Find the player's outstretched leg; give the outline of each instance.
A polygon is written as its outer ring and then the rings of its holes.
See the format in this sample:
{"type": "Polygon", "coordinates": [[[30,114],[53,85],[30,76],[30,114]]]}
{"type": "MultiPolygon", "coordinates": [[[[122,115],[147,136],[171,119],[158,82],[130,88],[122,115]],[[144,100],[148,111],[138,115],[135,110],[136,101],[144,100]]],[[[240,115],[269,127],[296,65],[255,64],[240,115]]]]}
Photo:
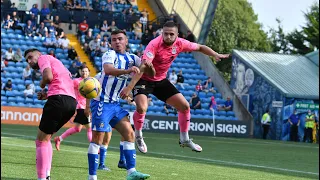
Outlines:
{"type": "Polygon", "coordinates": [[[111,139],[112,133],[112,129],[110,126],[109,130],[110,128],[109,132],[107,132],[105,133],[102,145],[100,145],[100,153],[99,164],[98,169],[101,170],[110,171],[110,170],[105,164],[105,158],[106,160],[108,146],[111,139]]]}
{"type": "Polygon", "coordinates": [[[50,140],[48,142],[48,161],[46,173],[46,180],[50,180],[50,175],[51,167],[52,159],[53,151],[51,141],[51,137],[50,140]]]}
{"type": "Polygon", "coordinates": [[[134,124],[135,132],[136,144],[138,148],[138,150],[142,153],[147,153],[147,146],[143,139],[142,130],[146,113],[148,106],[147,96],[143,94],[140,94],[135,97],[136,106],[136,110],[133,115],[134,124]]]}
{"type": "Polygon", "coordinates": [[[56,150],[57,148],[58,152],[60,149],[60,145],[63,140],[69,136],[80,132],[82,128],[82,125],[78,124],[75,125],[77,126],[72,127],[67,130],[61,135],[54,138],[56,150]]]}
{"type": "Polygon", "coordinates": [[[121,137],[120,146],[120,158],[118,164],[118,168],[121,168],[126,169],[126,161],[123,150],[124,139],[125,138],[121,137]]]}
{"type": "Polygon", "coordinates": [[[123,150],[126,161],[127,176],[127,180],[141,180],[146,179],[150,177],[150,175],[139,172],[135,169],[136,161],[136,152],[134,142],[134,133],[129,120],[127,117],[125,117],[115,125],[115,129],[121,134],[124,139],[123,146],[123,150]]]}
{"type": "Polygon", "coordinates": [[[188,147],[192,149],[192,151],[199,152],[203,151],[200,145],[194,143],[193,142],[189,137],[188,130],[189,132],[190,120],[191,119],[189,103],[186,100],[181,93],[179,93],[172,96],[167,100],[167,104],[168,104],[174,107],[178,110],[178,119],[180,130],[180,138],[179,143],[181,147],[188,147]]]}

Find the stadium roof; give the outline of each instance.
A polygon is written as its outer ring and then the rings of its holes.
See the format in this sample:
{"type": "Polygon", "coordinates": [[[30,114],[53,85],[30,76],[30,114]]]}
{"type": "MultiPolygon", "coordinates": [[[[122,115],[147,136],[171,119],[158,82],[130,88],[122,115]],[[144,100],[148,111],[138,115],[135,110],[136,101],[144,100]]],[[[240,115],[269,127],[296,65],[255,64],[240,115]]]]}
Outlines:
{"type": "Polygon", "coordinates": [[[319,50],[312,52],[305,55],[307,58],[308,58],[318,66],[319,66],[319,50]]]}
{"type": "Polygon", "coordinates": [[[233,53],[242,59],[244,63],[254,70],[263,77],[271,84],[281,92],[287,97],[307,99],[319,99],[319,68],[314,62],[309,60],[306,56],[298,55],[288,55],[284,54],[272,53],[257,52],[237,50],[233,50],[233,53]]]}

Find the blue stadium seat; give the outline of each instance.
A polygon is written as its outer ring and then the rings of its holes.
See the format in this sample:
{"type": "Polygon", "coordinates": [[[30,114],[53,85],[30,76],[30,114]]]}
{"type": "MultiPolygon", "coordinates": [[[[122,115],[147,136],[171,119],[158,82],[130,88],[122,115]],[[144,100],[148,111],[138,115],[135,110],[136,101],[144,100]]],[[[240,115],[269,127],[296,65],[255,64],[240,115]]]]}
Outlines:
{"type": "Polygon", "coordinates": [[[25,103],[23,102],[25,102],[25,98],[23,98],[19,96],[16,98],[16,102],[20,103],[19,102],[25,103]]]}
{"type": "Polygon", "coordinates": [[[14,102],[8,102],[7,105],[10,106],[16,106],[18,105],[14,102]]]}
{"type": "Polygon", "coordinates": [[[6,92],[3,90],[1,90],[1,95],[6,95],[6,92]]]}
{"type": "Polygon", "coordinates": [[[6,102],[7,101],[7,97],[2,95],[1,96],[1,101],[5,101],[6,102]]]}
{"type": "Polygon", "coordinates": [[[233,111],[229,111],[225,114],[228,116],[233,116],[231,117],[235,116],[235,113],[233,111]]]}
{"type": "Polygon", "coordinates": [[[26,105],[22,102],[18,102],[16,106],[20,107],[24,107],[26,105]]]}
{"type": "Polygon", "coordinates": [[[32,98],[26,98],[25,101],[25,103],[29,103],[33,104],[34,102],[32,98]]]}
{"type": "Polygon", "coordinates": [[[1,106],[7,106],[9,104],[5,101],[1,101],[1,106]]]}
{"type": "Polygon", "coordinates": [[[43,108],[43,105],[39,104],[35,104],[35,107],[38,108],[43,108]]]}
{"type": "Polygon", "coordinates": [[[6,91],[6,93],[5,93],[7,97],[14,97],[14,93],[11,91],[6,91]]]}
{"type": "Polygon", "coordinates": [[[7,102],[15,102],[16,103],[17,102],[16,99],[17,101],[16,97],[8,97],[7,102]]]}
{"type": "Polygon", "coordinates": [[[17,86],[17,88],[20,92],[21,91],[25,90],[25,86],[20,84],[17,86]]]}

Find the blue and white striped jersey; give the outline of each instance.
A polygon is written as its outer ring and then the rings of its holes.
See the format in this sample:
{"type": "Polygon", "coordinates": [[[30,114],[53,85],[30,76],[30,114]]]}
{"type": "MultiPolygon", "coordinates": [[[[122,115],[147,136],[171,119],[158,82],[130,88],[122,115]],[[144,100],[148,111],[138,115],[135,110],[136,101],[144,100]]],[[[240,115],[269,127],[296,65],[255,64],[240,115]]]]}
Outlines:
{"type": "Polygon", "coordinates": [[[128,69],[132,67],[132,66],[136,66],[139,67],[141,63],[141,59],[137,56],[136,55],[127,53],[123,54],[117,53],[113,50],[109,50],[103,54],[102,59],[102,68],[101,75],[96,77],[99,81],[101,85],[102,89],[100,94],[95,98],[94,99],[98,101],[102,101],[108,103],[120,102],[119,101],[119,95],[122,90],[125,86],[126,82],[130,75],[126,74],[118,76],[106,75],[104,71],[103,65],[107,63],[108,64],[112,64],[115,68],[120,69],[128,69]]]}

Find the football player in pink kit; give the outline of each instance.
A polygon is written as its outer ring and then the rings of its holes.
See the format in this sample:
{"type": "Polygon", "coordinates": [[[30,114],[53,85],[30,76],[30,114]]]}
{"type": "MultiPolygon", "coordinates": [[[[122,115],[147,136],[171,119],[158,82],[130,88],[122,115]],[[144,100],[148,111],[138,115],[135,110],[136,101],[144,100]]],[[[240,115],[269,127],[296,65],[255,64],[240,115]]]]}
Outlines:
{"type": "Polygon", "coordinates": [[[216,61],[220,61],[221,58],[228,58],[229,54],[218,54],[210,48],[204,45],[193,43],[181,38],[178,38],[178,29],[175,23],[170,20],[163,25],[163,33],[148,44],[142,57],[142,62],[144,62],[140,68],[140,73],[134,76],[126,88],[124,88],[120,95],[123,99],[127,97],[133,89],[134,100],[136,104],[136,110],[133,115],[135,131],[136,141],[137,146],[140,152],[145,153],[147,152],[147,147],[142,136],[142,129],[144,120],[148,106],[147,96],[151,93],[152,94],[162,101],[172,106],[178,110],[178,119],[180,130],[180,138],[179,143],[181,147],[188,147],[197,152],[201,152],[203,150],[199,145],[192,142],[188,134],[190,122],[190,109],[188,101],[184,97],[166,78],[167,73],[174,59],[178,56],[180,52],[185,52],[198,51],[210,56],[215,57],[216,61]],[[146,68],[146,64],[152,63],[156,73],[154,76],[148,76],[145,72],[150,72],[146,68]]]}
{"type": "Polygon", "coordinates": [[[56,132],[65,124],[66,124],[75,113],[77,103],[71,74],[59,60],[49,55],[42,55],[38,49],[29,49],[25,51],[24,56],[32,69],[39,69],[42,75],[42,79],[40,82],[40,86],[43,90],[48,85],[48,93],[38,92],[38,99],[43,100],[48,99],[43,109],[43,111],[36,140],[36,165],[38,180],[50,180],[50,174],[53,150],[52,152],[51,136],[56,132]]]}
{"type": "Polygon", "coordinates": [[[89,77],[89,70],[87,66],[82,66],[80,67],[81,71],[81,77],[73,80],[75,95],[76,93],[76,98],[78,103],[76,108],[77,113],[75,118],[73,122],[75,123],[75,126],[67,130],[61,135],[54,138],[56,148],[59,152],[60,148],[60,144],[64,139],[73,134],[78,133],[80,132],[83,126],[85,126],[87,130],[87,137],[89,142],[91,142],[92,136],[91,125],[89,117],[90,113],[90,109],[88,104],[88,108],[86,108],[86,98],[85,98],[80,94],[78,90],[79,84],[81,80],[86,78],[89,77]]]}

